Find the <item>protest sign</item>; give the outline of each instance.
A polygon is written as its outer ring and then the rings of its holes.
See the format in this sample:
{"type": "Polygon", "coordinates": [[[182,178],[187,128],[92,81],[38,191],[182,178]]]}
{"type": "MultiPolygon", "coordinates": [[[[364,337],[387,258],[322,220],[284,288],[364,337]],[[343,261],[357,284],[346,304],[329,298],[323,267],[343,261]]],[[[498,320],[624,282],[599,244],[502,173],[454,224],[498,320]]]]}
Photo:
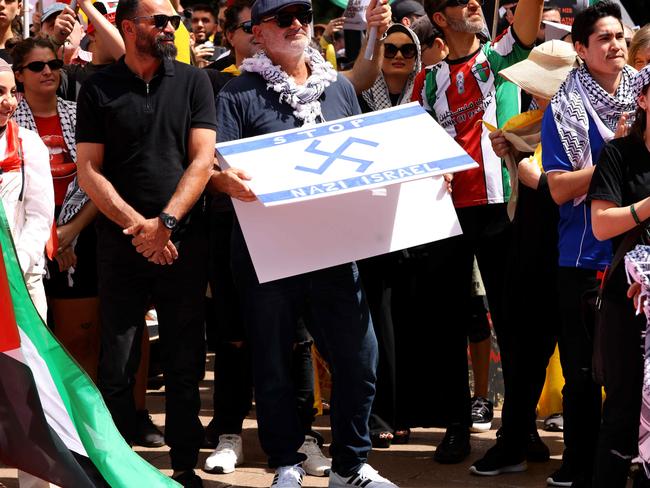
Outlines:
{"type": "Polygon", "coordinates": [[[351,30],[362,31],[366,29],[367,25],[365,14],[367,8],[371,0],[349,0],[346,8],[342,16],[345,17],[344,30],[351,30]]]}
{"type": "Polygon", "coordinates": [[[457,235],[461,232],[452,201],[441,176],[378,188],[266,208],[260,201],[249,203],[232,200],[260,283],[266,282],[419,245],[457,235]]]}
{"type": "Polygon", "coordinates": [[[476,162],[417,104],[406,105],[302,128],[217,144],[218,155],[224,168],[235,167],[246,170],[253,178],[248,184],[259,199],[254,203],[233,202],[259,281],[265,282],[447,238],[461,232],[451,199],[441,175],[476,167],[476,162]]]}
{"type": "Polygon", "coordinates": [[[364,189],[369,189],[476,167],[477,165],[467,154],[431,117],[418,103],[413,103],[308,127],[218,144],[216,149],[227,165],[246,170],[252,177],[250,187],[264,205],[271,206],[348,193],[364,189]]]}

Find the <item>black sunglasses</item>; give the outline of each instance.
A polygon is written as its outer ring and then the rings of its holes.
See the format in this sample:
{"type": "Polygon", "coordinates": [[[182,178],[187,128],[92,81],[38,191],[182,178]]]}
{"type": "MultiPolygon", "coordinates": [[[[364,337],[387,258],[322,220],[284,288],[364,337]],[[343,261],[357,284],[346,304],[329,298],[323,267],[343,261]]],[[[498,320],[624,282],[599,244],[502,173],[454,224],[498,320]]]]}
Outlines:
{"type": "Polygon", "coordinates": [[[233,27],[231,31],[235,33],[236,30],[241,28],[244,33],[248,34],[252,34],[252,22],[253,21],[249,20],[248,21],[242,22],[233,27]]]}
{"type": "Polygon", "coordinates": [[[181,17],[178,15],[174,15],[170,16],[165,14],[156,14],[149,16],[140,16],[129,19],[135,22],[142,19],[153,19],[155,28],[162,30],[170,23],[174,29],[178,28],[181,22],[181,17]]]}
{"type": "Polygon", "coordinates": [[[35,73],[39,73],[43,71],[46,65],[53,71],[58,70],[62,68],[64,63],[62,59],[54,59],[46,62],[42,61],[34,61],[27,64],[18,69],[21,71],[26,68],[31,71],[35,73]]]}
{"type": "Polygon", "coordinates": [[[417,46],[413,43],[404,44],[400,46],[390,43],[384,43],[384,57],[388,59],[393,59],[399,51],[405,59],[410,59],[414,58],[417,54],[417,46]]]}
{"type": "MultiPolygon", "coordinates": [[[[446,1],[440,5],[436,11],[441,11],[445,8],[448,7],[467,6],[470,0],[448,0],[446,1]]],[[[482,6],[484,4],[484,0],[477,0],[478,4],[482,6]]]]}
{"type": "Polygon", "coordinates": [[[313,11],[310,9],[305,11],[288,13],[287,11],[286,13],[280,12],[275,15],[262,20],[262,22],[267,22],[275,20],[279,28],[285,28],[290,27],[293,23],[294,19],[297,19],[302,25],[306,25],[311,23],[313,16],[313,11]]]}

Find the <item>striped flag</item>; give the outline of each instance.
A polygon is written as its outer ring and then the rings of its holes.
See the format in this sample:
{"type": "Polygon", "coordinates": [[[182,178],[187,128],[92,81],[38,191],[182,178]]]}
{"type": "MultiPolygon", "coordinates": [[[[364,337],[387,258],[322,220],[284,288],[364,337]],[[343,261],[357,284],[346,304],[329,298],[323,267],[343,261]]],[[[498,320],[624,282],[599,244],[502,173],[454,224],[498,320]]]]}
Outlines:
{"type": "Polygon", "coordinates": [[[116,428],[99,392],[91,380],[61,346],[39,316],[28,294],[17,259],[4,209],[0,202],[0,461],[63,487],[85,488],[104,485],[100,477],[113,488],[142,486],[147,487],[179,487],[181,486],[146,462],[128,446],[116,428]],[[97,469],[84,470],[83,465],[93,466],[97,469]]]}

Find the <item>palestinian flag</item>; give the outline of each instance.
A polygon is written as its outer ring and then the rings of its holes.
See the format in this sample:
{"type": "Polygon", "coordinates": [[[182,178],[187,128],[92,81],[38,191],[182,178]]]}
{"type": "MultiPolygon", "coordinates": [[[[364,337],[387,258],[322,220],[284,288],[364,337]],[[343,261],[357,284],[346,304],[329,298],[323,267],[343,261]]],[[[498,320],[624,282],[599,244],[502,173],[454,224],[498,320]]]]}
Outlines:
{"type": "Polygon", "coordinates": [[[0,461],[64,488],[83,488],[109,485],[114,488],[123,487],[179,487],[181,486],[146,462],[128,446],[116,428],[99,392],[90,379],[60,345],[38,315],[27,291],[17,259],[4,209],[0,204],[0,461]]]}

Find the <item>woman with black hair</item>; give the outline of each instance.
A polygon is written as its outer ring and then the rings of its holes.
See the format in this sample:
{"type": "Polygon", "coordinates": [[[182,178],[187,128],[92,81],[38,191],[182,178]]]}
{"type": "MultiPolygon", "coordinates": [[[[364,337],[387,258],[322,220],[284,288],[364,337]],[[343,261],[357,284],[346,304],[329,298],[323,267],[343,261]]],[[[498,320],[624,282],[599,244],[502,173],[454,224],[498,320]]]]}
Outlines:
{"type": "MultiPolygon", "coordinates": [[[[588,197],[591,202],[592,227],[595,237],[600,240],[612,239],[616,254],[611,267],[607,270],[602,291],[601,320],[595,359],[602,372],[602,380],[606,394],[596,456],[593,488],[618,488],[626,485],[630,462],[637,456],[643,372],[643,362],[641,333],[645,328],[645,317],[637,315],[627,296],[628,287],[623,263],[615,257],[630,249],[648,235],[640,229],[650,217],[650,95],[650,66],[637,74],[637,83],[644,85],[639,98],[634,122],[627,136],[613,140],[604,146],[592,179],[588,197]],[[631,233],[637,239],[625,239],[631,233]]],[[[639,475],[645,478],[641,469],[639,475]]]]}

